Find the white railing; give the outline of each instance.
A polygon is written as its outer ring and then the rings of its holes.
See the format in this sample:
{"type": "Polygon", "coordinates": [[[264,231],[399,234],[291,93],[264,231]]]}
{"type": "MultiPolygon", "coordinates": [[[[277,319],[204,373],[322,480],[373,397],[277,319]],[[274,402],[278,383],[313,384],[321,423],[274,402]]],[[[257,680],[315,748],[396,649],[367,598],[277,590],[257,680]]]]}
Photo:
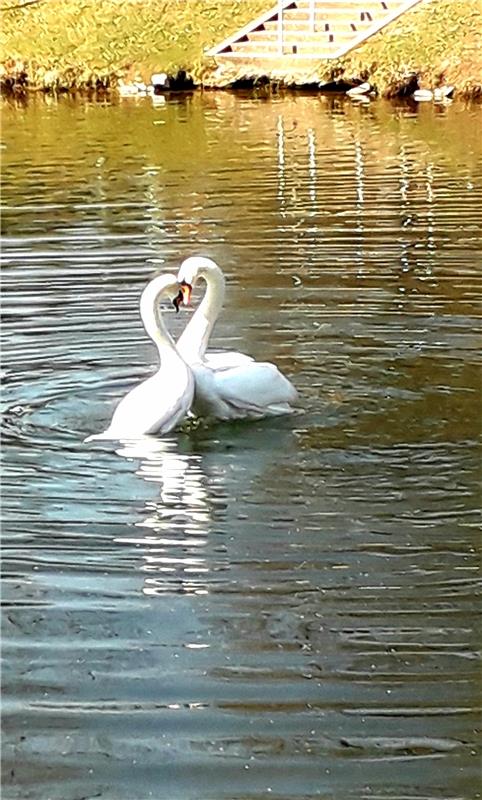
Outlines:
{"type": "Polygon", "coordinates": [[[277,28],[278,38],[278,53],[281,57],[283,55],[284,43],[283,17],[283,0],[278,0],[278,24],[277,28]]]}
{"type": "Polygon", "coordinates": [[[315,31],[315,12],[316,4],[315,0],[310,0],[309,7],[309,28],[312,33],[316,32],[315,31]]]}

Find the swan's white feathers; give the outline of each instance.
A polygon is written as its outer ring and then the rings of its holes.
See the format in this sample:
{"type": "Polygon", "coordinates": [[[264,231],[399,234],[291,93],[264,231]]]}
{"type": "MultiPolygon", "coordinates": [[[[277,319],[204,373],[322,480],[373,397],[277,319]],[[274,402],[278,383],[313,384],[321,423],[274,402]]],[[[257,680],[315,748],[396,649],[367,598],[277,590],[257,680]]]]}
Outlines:
{"type": "Polygon", "coordinates": [[[222,420],[247,418],[258,419],[262,417],[290,413],[294,410],[289,405],[296,402],[298,395],[293,386],[279,371],[275,365],[268,363],[261,363],[252,361],[233,367],[214,370],[202,364],[192,365],[196,385],[193,409],[201,416],[212,416],[222,420]]]}
{"type": "Polygon", "coordinates": [[[294,402],[297,398],[297,393],[293,386],[281,373],[275,365],[270,363],[253,361],[252,363],[234,368],[230,370],[223,370],[215,373],[215,381],[221,393],[231,402],[243,405],[261,408],[277,403],[294,402]]]}
{"type": "Polygon", "coordinates": [[[191,370],[176,350],[174,343],[165,326],[159,306],[160,300],[164,297],[172,297],[180,288],[174,275],[164,274],[156,277],[146,286],[141,296],[140,309],[142,320],[147,333],[156,345],[159,353],[159,367],[156,373],[130,391],[120,402],[114,412],[110,425],[103,434],[87,439],[122,439],[135,438],[148,434],[165,434],[174,428],[190,410],[194,394],[194,378],[191,370]]]}
{"type": "Polygon", "coordinates": [[[115,410],[109,427],[102,438],[126,438],[149,434],[164,434],[170,431],[184,418],[190,409],[194,393],[194,379],[190,370],[186,367],[177,369],[176,375],[172,373],[168,376],[157,373],[136,387],[123,398],[115,410]]]}
{"type": "Polygon", "coordinates": [[[210,351],[205,354],[203,360],[206,366],[216,371],[228,369],[254,362],[254,359],[250,356],[235,351],[217,352],[210,351]]]}
{"type": "Polygon", "coordinates": [[[220,353],[206,353],[207,344],[223,304],[225,284],[224,276],[218,265],[210,259],[202,257],[190,257],[183,262],[178,273],[178,281],[194,285],[201,277],[206,282],[207,288],[201,303],[177,343],[178,351],[193,370],[196,383],[193,410],[198,416],[209,416],[224,420],[245,418],[258,419],[265,416],[291,413],[298,396],[295,388],[274,365],[266,362],[259,363],[250,357],[238,352],[220,353]]]}

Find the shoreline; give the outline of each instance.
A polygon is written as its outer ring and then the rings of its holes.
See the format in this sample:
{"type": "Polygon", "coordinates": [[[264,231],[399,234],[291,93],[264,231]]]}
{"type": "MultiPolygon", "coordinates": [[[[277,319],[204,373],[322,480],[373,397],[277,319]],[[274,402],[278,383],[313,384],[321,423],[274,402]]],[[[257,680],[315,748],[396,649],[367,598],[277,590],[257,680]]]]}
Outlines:
{"type": "MultiPolygon", "coordinates": [[[[348,80],[343,77],[320,83],[308,80],[292,81],[287,82],[264,74],[256,75],[241,75],[223,85],[219,85],[208,82],[181,88],[168,88],[155,92],[148,84],[137,90],[135,83],[125,85],[128,91],[121,90],[114,75],[112,82],[108,79],[82,85],[68,85],[60,80],[53,86],[31,85],[28,79],[28,73],[22,74],[20,78],[15,74],[0,76],[0,96],[5,99],[26,99],[36,96],[55,96],[68,95],[73,97],[88,98],[96,97],[100,99],[114,97],[121,99],[129,97],[164,97],[188,95],[196,92],[213,92],[250,93],[254,95],[307,94],[329,96],[346,96],[350,90],[366,83],[366,70],[348,80]]],[[[415,102],[434,99],[432,97],[416,98],[419,90],[434,94],[437,102],[437,92],[442,84],[426,89],[422,84],[416,72],[403,77],[394,74],[392,79],[380,90],[377,85],[372,85],[371,93],[361,94],[358,99],[371,95],[371,99],[400,100],[415,102]]],[[[461,90],[454,87],[453,93],[447,100],[459,100],[477,102],[482,102],[482,85],[466,86],[461,90]]]]}

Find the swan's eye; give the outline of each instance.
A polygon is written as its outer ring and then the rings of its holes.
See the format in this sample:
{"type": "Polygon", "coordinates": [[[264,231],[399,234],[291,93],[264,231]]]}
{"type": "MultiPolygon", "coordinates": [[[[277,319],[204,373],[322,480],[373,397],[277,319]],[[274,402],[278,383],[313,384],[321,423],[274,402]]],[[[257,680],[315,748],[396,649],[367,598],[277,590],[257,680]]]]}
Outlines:
{"type": "Polygon", "coordinates": [[[179,312],[179,306],[183,301],[183,294],[181,290],[180,290],[176,296],[172,301],[177,313],[179,312]]]}
{"type": "Polygon", "coordinates": [[[185,283],[187,282],[182,282],[180,292],[181,297],[184,305],[189,305],[191,298],[192,288],[191,284],[185,283]]]}

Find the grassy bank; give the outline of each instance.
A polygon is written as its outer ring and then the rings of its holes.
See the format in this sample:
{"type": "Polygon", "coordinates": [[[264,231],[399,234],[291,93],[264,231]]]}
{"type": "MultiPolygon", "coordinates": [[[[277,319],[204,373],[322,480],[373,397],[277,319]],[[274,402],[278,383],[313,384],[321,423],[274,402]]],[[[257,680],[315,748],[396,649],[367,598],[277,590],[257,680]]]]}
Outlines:
{"type": "Polygon", "coordinates": [[[21,7],[27,0],[3,0],[0,4],[3,20],[0,41],[0,62],[10,71],[16,68],[12,62],[23,62],[31,84],[86,87],[98,83],[107,85],[122,76],[129,80],[138,75],[146,82],[154,70],[173,73],[186,68],[199,83],[213,64],[203,56],[203,49],[245,23],[267,6],[262,0],[143,0],[42,0],[21,7]]]}
{"type": "Polygon", "coordinates": [[[407,74],[413,72],[419,74],[421,84],[428,87],[436,86],[441,81],[455,85],[459,96],[478,97],[482,96],[482,5],[480,0],[433,0],[422,4],[400,18],[346,57],[342,64],[346,75],[359,74],[362,69],[370,73],[370,80],[377,84],[385,94],[395,93],[407,74]]]}
{"type": "MultiPolygon", "coordinates": [[[[0,0],[3,21],[0,39],[0,60],[4,78],[24,76],[30,88],[94,88],[113,86],[120,77],[130,81],[138,76],[146,82],[153,71],[175,72],[185,68],[198,83],[207,82],[215,66],[213,60],[204,58],[204,49],[231,33],[270,6],[266,0],[85,0],[0,0]]],[[[411,71],[420,73],[422,85],[432,86],[442,79],[456,85],[459,94],[478,97],[482,92],[482,8],[479,0],[428,0],[414,10],[406,14],[338,63],[321,62],[315,66],[320,81],[329,79],[334,72],[351,79],[367,73],[382,93],[389,93],[401,85],[411,71]]]]}

